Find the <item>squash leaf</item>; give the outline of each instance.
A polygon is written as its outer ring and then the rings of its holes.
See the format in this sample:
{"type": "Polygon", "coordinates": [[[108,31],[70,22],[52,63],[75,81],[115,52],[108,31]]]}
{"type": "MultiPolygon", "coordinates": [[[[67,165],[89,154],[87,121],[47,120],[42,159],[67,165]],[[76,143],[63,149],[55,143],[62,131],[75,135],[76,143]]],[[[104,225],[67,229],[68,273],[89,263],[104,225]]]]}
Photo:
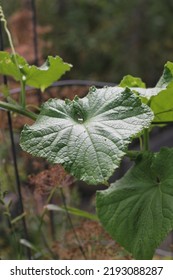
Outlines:
{"type": "Polygon", "coordinates": [[[148,152],[139,157],[135,165],[128,171],[124,177],[113,184],[107,190],[97,192],[97,214],[103,226],[113,238],[128,250],[137,259],[151,259],[156,249],[173,228],[173,149],[166,148],[162,148],[160,152],[155,154],[148,152]]]}
{"type": "Polygon", "coordinates": [[[131,141],[133,137],[145,128],[150,126],[153,116],[149,107],[141,103],[140,99],[133,94],[129,89],[121,89],[114,87],[99,89],[92,87],[88,95],[82,99],[75,97],[73,101],[68,100],[64,101],[56,99],[51,99],[44,104],[36,122],[31,126],[26,125],[22,131],[20,143],[22,148],[33,155],[43,157],[53,163],[59,163],[63,165],[65,169],[77,178],[92,184],[105,183],[106,185],[108,179],[119,165],[122,158],[125,154],[128,145],[131,141]]]}

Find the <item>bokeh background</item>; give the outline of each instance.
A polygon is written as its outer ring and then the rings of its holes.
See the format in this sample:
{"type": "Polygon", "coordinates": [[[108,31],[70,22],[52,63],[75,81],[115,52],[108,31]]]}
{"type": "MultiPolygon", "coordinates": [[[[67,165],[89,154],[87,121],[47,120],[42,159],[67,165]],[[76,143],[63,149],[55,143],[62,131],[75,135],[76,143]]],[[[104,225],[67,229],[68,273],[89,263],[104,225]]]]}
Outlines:
{"type": "MultiPolygon", "coordinates": [[[[73,68],[68,77],[71,79],[86,79],[118,83],[124,75],[129,74],[136,76],[140,76],[150,87],[155,85],[161,75],[164,65],[168,60],[173,61],[173,26],[172,22],[173,10],[173,0],[167,0],[105,0],[36,0],[37,26],[37,31],[39,38],[39,48],[40,58],[45,58],[48,54],[53,55],[59,55],[66,61],[73,64],[73,68]]],[[[17,50],[29,60],[32,60],[30,43],[31,44],[32,29],[29,12],[31,8],[31,1],[25,0],[1,0],[6,16],[9,20],[9,26],[11,30],[17,50]]]]}

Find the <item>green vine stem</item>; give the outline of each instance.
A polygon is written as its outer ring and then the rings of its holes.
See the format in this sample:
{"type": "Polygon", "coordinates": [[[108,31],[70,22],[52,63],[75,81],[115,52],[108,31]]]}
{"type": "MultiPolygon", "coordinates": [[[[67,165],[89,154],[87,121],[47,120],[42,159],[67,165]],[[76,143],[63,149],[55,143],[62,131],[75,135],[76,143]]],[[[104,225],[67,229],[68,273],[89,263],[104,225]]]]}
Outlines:
{"type": "Polygon", "coordinates": [[[4,210],[4,216],[6,216],[8,224],[12,239],[12,241],[14,249],[17,253],[17,259],[21,260],[22,258],[21,246],[20,245],[18,241],[18,240],[15,229],[14,230],[14,226],[12,220],[10,208],[11,204],[11,200],[8,204],[3,203],[5,209],[4,210]]]}
{"type": "Polygon", "coordinates": [[[144,151],[148,151],[149,149],[149,130],[148,129],[144,129],[143,140],[143,149],[144,151]]]}
{"type": "Polygon", "coordinates": [[[24,76],[22,76],[21,83],[21,90],[20,99],[20,103],[23,109],[24,108],[26,107],[26,100],[25,95],[26,95],[25,91],[26,81],[26,77],[24,76]]]}
{"type": "MultiPolygon", "coordinates": [[[[38,228],[38,233],[40,234],[41,233],[41,229],[44,222],[44,217],[47,211],[47,210],[48,209],[44,208],[40,218],[40,222],[38,228]]],[[[47,199],[46,204],[46,205],[49,204],[57,189],[57,186],[55,186],[51,191],[47,199]]]]}
{"type": "Polygon", "coordinates": [[[4,28],[8,37],[9,42],[12,52],[14,56],[15,63],[19,70],[17,59],[16,61],[16,54],[12,39],[11,34],[7,26],[7,20],[6,20],[1,4],[0,6],[0,19],[2,23],[3,21],[4,27],[4,28]]]}
{"type": "Polygon", "coordinates": [[[27,110],[21,106],[19,105],[9,103],[2,101],[0,101],[0,107],[7,110],[23,115],[29,117],[31,119],[36,120],[37,118],[37,114],[36,114],[32,112],[27,110]]]}
{"type": "Polygon", "coordinates": [[[142,154],[142,151],[136,151],[130,150],[126,152],[126,156],[130,158],[132,160],[136,160],[139,155],[142,154]]]}
{"type": "Polygon", "coordinates": [[[11,34],[9,30],[7,24],[7,20],[6,20],[1,4],[0,7],[0,21],[3,23],[5,31],[7,35],[10,47],[11,47],[12,53],[14,57],[14,61],[18,72],[19,72],[20,80],[21,90],[20,99],[20,103],[23,108],[25,108],[25,95],[26,97],[25,88],[25,80],[26,80],[25,76],[23,76],[20,70],[16,56],[16,54],[12,39],[11,34]]]}

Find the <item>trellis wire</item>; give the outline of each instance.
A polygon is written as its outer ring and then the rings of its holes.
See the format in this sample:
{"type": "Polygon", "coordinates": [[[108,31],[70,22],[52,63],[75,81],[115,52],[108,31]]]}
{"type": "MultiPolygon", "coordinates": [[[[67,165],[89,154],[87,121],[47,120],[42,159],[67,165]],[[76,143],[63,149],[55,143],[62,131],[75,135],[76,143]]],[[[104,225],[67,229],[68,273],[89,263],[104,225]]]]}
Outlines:
{"type": "MultiPolygon", "coordinates": [[[[75,80],[61,80],[56,82],[51,85],[51,86],[47,89],[56,87],[75,86],[91,86],[95,86],[99,88],[101,88],[105,86],[116,86],[117,84],[109,82],[96,81],[86,80],[77,80],[73,79],[75,80]]],[[[20,89],[21,90],[19,87],[10,90],[10,94],[14,95],[12,94],[20,93],[20,89]]],[[[34,90],[36,89],[29,86],[26,86],[26,91],[27,91],[34,89],[34,90]]],[[[3,97],[3,95],[4,94],[0,93],[0,97],[3,97]]]]}

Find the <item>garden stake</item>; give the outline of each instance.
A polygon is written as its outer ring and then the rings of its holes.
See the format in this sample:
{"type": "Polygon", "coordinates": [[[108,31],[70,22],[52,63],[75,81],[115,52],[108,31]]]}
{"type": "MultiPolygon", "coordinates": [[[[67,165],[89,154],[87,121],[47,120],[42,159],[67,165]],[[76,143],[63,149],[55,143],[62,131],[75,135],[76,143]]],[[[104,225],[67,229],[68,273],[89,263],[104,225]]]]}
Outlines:
{"type": "MultiPolygon", "coordinates": [[[[8,123],[10,136],[12,152],[14,167],[15,176],[16,180],[16,184],[19,197],[19,206],[20,204],[19,214],[22,214],[24,211],[22,196],[21,189],[21,185],[20,181],[18,168],[17,163],[16,151],[15,146],[13,132],[12,122],[11,115],[10,111],[7,111],[8,123]]],[[[24,216],[22,219],[22,222],[24,231],[25,239],[28,240],[28,233],[25,218],[24,216]]],[[[3,37],[2,33],[1,20],[0,22],[0,49],[2,52],[4,48],[3,43],[3,37]]],[[[8,82],[7,79],[7,78],[4,74],[3,78],[3,82],[6,87],[8,82]]],[[[27,248],[27,255],[28,259],[31,259],[31,252],[29,248],[27,248]]]]}
{"type": "MultiPolygon", "coordinates": [[[[38,66],[39,62],[38,53],[38,47],[37,30],[37,18],[36,9],[35,0],[31,0],[32,17],[33,27],[33,41],[34,51],[35,59],[34,64],[38,66]]],[[[37,91],[37,95],[39,103],[40,104],[41,104],[43,100],[42,101],[42,97],[40,89],[38,90],[37,91]]]]}

